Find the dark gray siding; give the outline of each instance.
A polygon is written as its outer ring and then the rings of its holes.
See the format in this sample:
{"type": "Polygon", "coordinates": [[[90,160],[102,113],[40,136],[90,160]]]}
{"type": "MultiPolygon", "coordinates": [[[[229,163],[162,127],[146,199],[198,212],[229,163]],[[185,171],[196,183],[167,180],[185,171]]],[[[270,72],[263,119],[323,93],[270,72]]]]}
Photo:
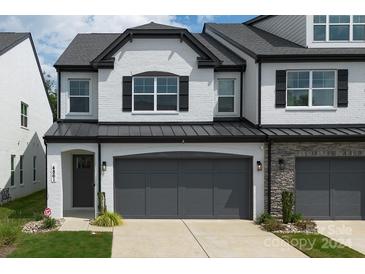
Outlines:
{"type": "Polygon", "coordinates": [[[288,40],[303,46],[306,46],[306,15],[283,15],[281,16],[273,16],[266,19],[253,24],[256,27],[271,33],[288,40]]]}

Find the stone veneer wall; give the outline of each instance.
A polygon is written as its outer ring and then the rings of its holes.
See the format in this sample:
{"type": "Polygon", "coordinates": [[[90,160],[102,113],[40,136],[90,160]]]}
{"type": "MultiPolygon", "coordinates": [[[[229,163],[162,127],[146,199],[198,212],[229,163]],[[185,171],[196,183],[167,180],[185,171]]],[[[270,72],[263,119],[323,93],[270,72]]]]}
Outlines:
{"type": "MultiPolygon", "coordinates": [[[[271,213],[275,216],[281,216],[281,193],[285,190],[291,191],[295,193],[295,161],[296,157],[341,157],[348,156],[346,157],[365,156],[365,142],[300,142],[274,143],[273,141],[271,149],[272,150],[271,169],[271,213]],[[278,162],[282,158],[285,162],[285,169],[280,171],[278,162]]],[[[268,168],[265,168],[265,210],[267,210],[268,176],[268,168]]],[[[266,143],[265,148],[265,166],[268,167],[268,145],[266,143]]]]}

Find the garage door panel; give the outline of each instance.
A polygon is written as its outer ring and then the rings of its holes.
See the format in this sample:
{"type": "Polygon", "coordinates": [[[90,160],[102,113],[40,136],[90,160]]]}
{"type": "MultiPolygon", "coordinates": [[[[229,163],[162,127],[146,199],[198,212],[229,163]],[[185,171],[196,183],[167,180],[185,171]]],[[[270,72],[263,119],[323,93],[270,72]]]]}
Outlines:
{"type": "Polygon", "coordinates": [[[116,210],[126,217],[131,216],[145,216],[146,212],[146,178],[145,174],[133,173],[118,173],[124,179],[121,181],[117,181],[117,184],[115,186],[115,196],[118,197],[118,203],[116,203],[116,210]]]}
{"type": "Polygon", "coordinates": [[[162,216],[170,217],[178,215],[178,208],[177,204],[178,198],[178,178],[177,174],[163,173],[154,173],[150,175],[149,188],[149,199],[148,203],[149,215],[158,217],[159,216],[164,217],[162,216]]]}
{"type": "Polygon", "coordinates": [[[188,173],[181,175],[181,180],[183,183],[183,203],[183,211],[182,215],[189,217],[209,217],[213,216],[213,196],[212,173],[201,174],[203,173],[188,173]]]}
{"type": "Polygon", "coordinates": [[[214,178],[214,214],[217,216],[221,216],[230,217],[239,216],[242,218],[249,218],[249,187],[248,183],[241,179],[246,177],[248,173],[215,173],[214,178]]]}

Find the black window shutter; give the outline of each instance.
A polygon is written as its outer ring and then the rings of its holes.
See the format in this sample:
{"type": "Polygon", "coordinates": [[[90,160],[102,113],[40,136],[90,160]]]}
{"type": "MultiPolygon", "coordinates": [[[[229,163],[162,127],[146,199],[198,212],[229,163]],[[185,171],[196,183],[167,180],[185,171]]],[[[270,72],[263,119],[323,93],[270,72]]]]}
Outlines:
{"type": "Polygon", "coordinates": [[[180,76],[179,79],[179,110],[182,111],[188,111],[189,109],[189,76],[180,76]]]}
{"type": "Polygon", "coordinates": [[[348,70],[338,70],[337,75],[338,73],[338,88],[337,103],[338,107],[347,107],[348,105],[348,70]]]}
{"type": "Polygon", "coordinates": [[[286,71],[284,70],[277,70],[276,73],[276,78],[275,97],[275,106],[278,108],[282,108],[286,107],[286,71]]]}
{"type": "Polygon", "coordinates": [[[123,111],[126,112],[131,112],[132,108],[132,77],[130,76],[123,76],[123,87],[122,85],[123,93],[123,111]]]}

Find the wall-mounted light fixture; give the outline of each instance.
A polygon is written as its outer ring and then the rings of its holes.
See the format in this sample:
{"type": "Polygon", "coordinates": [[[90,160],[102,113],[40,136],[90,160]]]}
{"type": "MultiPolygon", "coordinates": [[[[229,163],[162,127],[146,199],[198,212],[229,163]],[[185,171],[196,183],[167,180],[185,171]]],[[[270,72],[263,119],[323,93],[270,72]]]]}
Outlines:
{"type": "Polygon", "coordinates": [[[280,170],[284,170],[285,168],[285,163],[284,159],[280,159],[278,160],[279,168],[280,170]]]}
{"type": "Polygon", "coordinates": [[[262,171],[262,167],[263,169],[261,161],[257,161],[257,171],[262,171]]]}
{"type": "Polygon", "coordinates": [[[102,170],[104,173],[107,169],[107,166],[106,161],[103,161],[102,164],[102,170]]]}
{"type": "Polygon", "coordinates": [[[52,165],[51,174],[51,183],[55,183],[56,181],[56,174],[55,165],[52,165]]]}

